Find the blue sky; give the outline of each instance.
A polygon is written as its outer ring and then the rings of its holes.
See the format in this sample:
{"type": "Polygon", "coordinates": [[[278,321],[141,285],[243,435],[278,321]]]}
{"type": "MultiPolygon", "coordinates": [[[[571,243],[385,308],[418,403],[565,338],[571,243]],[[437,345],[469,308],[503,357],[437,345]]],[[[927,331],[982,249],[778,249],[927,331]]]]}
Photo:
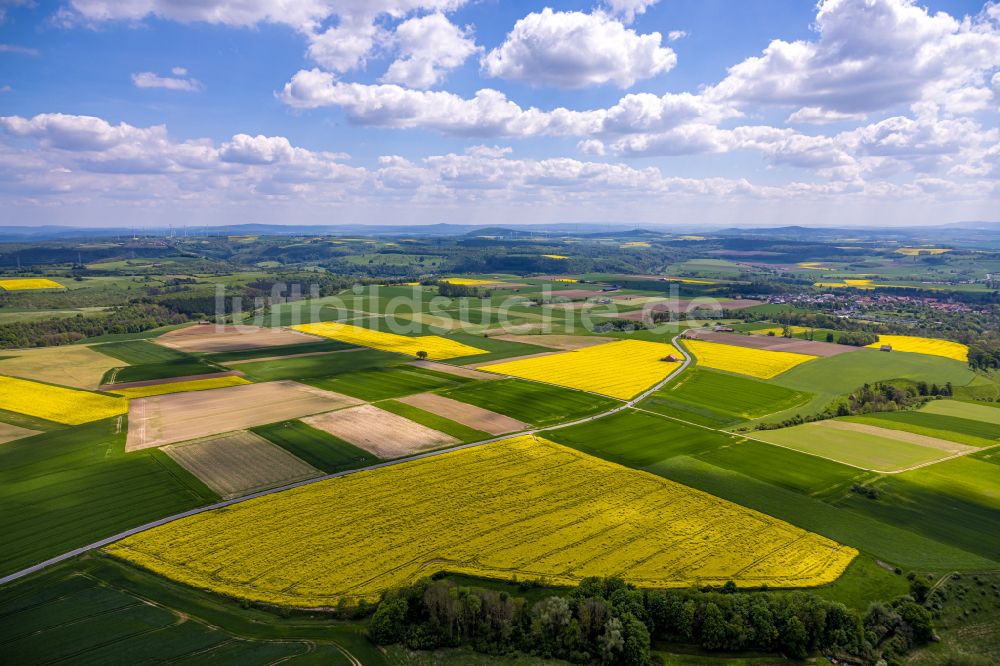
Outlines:
{"type": "Polygon", "coordinates": [[[606,0],[600,3],[427,0],[70,0],[61,2],[0,0],[0,192],[6,224],[155,225],[170,223],[482,222],[612,221],[630,224],[934,224],[966,219],[997,219],[1000,208],[1000,7],[992,3],[945,1],[918,5],[908,0],[824,0],[818,4],[772,0],[606,0]]]}

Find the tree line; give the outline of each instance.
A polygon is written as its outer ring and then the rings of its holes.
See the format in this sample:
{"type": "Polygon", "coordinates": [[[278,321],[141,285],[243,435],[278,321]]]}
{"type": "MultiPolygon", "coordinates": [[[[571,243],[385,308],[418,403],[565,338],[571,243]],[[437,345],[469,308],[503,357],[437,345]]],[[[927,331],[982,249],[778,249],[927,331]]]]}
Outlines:
{"type": "Polygon", "coordinates": [[[818,651],[843,658],[852,658],[870,663],[883,658],[894,661],[915,646],[933,638],[932,614],[908,595],[887,603],[873,603],[864,614],[807,592],[740,592],[732,582],[714,590],[639,590],[617,578],[586,578],[574,589],[533,601],[498,590],[460,586],[447,578],[425,579],[409,587],[384,593],[368,625],[371,639],[381,645],[400,643],[413,650],[466,646],[484,654],[499,655],[519,652],[585,664],[593,663],[641,666],[651,663],[651,641],[698,646],[709,651],[731,652],[757,650],[801,659],[818,651]]]}
{"type": "Polygon", "coordinates": [[[166,325],[182,323],[188,320],[187,316],[159,304],[149,303],[135,303],[114,307],[106,314],[86,316],[80,314],[72,317],[0,324],[0,348],[7,349],[15,348],[57,346],[96,336],[111,334],[139,333],[166,325]]]}

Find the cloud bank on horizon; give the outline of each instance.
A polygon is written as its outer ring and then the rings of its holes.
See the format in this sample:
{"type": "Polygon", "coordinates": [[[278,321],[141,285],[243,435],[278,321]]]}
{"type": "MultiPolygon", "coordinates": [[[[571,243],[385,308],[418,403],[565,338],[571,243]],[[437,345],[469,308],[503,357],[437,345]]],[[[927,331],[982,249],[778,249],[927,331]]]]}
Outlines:
{"type": "MultiPolygon", "coordinates": [[[[602,221],[691,224],[702,222],[909,224],[997,218],[1000,200],[1000,3],[924,5],[908,0],[821,0],[806,17],[748,22],[733,14],[685,11],[686,0],[607,0],[595,3],[475,3],[461,0],[65,0],[55,8],[15,0],[0,0],[0,198],[10,224],[72,223],[109,225],[258,222],[517,222],[602,221]]],[[[782,4],[747,3],[764,13],[782,4]]]]}

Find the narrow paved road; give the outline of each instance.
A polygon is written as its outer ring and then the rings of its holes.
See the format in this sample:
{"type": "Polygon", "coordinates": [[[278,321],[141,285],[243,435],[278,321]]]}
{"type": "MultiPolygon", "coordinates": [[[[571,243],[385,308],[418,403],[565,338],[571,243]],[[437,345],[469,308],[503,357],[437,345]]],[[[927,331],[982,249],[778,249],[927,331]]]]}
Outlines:
{"type": "Polygon", "coordinates": [[[492,438],[388,461],[360,468],[325,475],[196,508],[141,525],[69,551],[0,578],[0,586],[29,575],[92,550],[98,549],[125,538],[183,518],[257,498],[307,485],[364,471],[377,469],[491,443],[513,437],[538,433],[572,426],[596,420],[619,412],[634,406],[664,385],[689,365],[690,359],[677,345],[678,334],[672,341],[674,347],[681,353],[683,361],[662,380],[639,395],[610,410],[580,419],[542,428],[536,428],[506,434],[492,438]]]}

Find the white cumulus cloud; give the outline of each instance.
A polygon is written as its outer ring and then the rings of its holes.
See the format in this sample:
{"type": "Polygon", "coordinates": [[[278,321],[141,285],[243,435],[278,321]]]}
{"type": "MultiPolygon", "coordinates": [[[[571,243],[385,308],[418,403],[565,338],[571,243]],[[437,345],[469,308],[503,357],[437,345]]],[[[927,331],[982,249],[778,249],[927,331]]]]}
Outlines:
{"type": "Polygon", "coordinates": [[[483,72],[488,76],[537,85],[548,85],[571,88],[612,83],[622,88],[629,88],[638,80],[649,78],[670,70],[675,66],[677,59],[672,49],[661,45],[662,37],[658,32],[641,35],[606,13],[557,12],[545,7],[540,13],[531,13],[519,20],[501,45],[487,54],[482,60],[483,72]]]}
{"type": "Polygon", "coordinates": [[[479,50],[469,33],[450,22],[443,14],[436,13],[421,17],[408,19],[395,28],[393,40],[399,52],[399,58],[390,65],[382,81],[390,83],[397,83],[415,88],[428,88],[440,82],[447,72],[460,66],[472,55],[479,50]]]}
{"type": "Polygon", "coordinates": [[[815,23],[818,40],[789,42],[778,39],[772,41],[760,56],[752,57],[730,68],[725,78],[708,93],[714,98],[749,103],[808,107],[818,112],[856,114],[877,111],[926,99],[956,106],[955,111],[966,112],[980,103],[984,96],[961,91],[982,88],[986,75],[1000,65],[1000,27],[988,11],[962,22],[943,12],[932,14],[912,0],[820,0],[815,23]]]}

